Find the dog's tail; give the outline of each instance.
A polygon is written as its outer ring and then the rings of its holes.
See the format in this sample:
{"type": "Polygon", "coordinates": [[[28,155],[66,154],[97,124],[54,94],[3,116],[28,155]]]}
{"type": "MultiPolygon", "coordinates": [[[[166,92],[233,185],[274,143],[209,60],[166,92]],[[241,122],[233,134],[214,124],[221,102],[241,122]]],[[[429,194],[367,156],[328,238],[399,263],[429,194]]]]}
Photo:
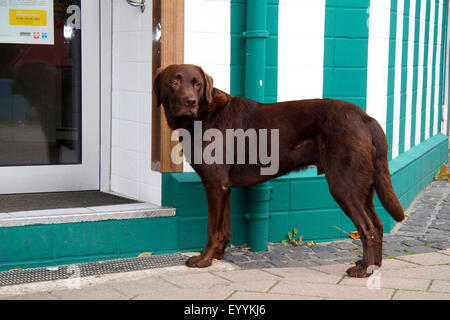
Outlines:
{"type": "Polygon", "coordinates": [[[375,172],[374,176],[375,184],[375,189],[382,205],[396,221],[401,221],[405,218],[403,208],[393,188],[389,170],[387,157],[388,149],[388,145],[386,137],[383,130],[379,124],[375,119],[370,119],[367,124],[372,136],[372,142],[376,150],[375,161],[374,160],[375,172]]]}

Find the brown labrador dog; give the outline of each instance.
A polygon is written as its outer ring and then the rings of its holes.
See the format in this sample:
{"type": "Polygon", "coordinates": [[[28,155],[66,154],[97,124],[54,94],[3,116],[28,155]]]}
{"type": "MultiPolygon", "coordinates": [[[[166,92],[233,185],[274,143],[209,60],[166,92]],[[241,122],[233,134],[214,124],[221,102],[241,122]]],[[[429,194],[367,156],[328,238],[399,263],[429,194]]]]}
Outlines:
{"type": "MultiPolygon", "coordinates": [[[[193,135],[196,121],[200,121],[203,132],[213,127],[225,136],[227,129],[278,129],[279,141],[264,140],[269,144],[277,142],[279,147],[278,172],[267,175],[261,174],[262,163],[234,163],[224,162],[191,164],[200,177],[205,189],[208,203],[208,238],[206,246],[199,256],[192,257],[185,263],[191,267],[208,267],[214,258],[219,259],[223,258],[227,244],[231,240],[230,219],[230,188],[252,186],[296,170],[300,170],[312,165],[317,166],[319,173],[325,173],[331,194],[356,227],[361,237],[364,257],[346,272],[353,277],[367,277],[372,273],[369,267],[381,266],[383,228],[382,223],[374,209],[373,199],[375,190],[383,206],[397,222],[404,220],[404,211],[392,187],[387,157],[388,147],[386,136],[378,122],[353,103],[331,99],[315,99],[262,104],[245,98],[235,97],[213,87],[213,79],[196,65],[169,65],[156,76],[154,83],[154,91],[158,105],[163,104],[169,127],[173,130],[183,128],[193,135]]],[[[197,150],[191,143],[189,153],[202,152],[212,142],[205,139],[197,150]]],[[[245,150],[249,153],[249,145],[245,150]]],[[[223,150],[225,154],[231,150],[223,150]]]]}

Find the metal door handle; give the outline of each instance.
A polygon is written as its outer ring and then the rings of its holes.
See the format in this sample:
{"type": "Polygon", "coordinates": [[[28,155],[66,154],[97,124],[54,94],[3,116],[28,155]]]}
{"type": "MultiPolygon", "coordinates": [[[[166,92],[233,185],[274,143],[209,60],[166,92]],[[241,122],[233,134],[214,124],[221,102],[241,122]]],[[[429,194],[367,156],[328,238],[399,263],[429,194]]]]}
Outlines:
{"type": "Polygon", "coordinates": [[[141,9],[142,14],[145,10],[145,0],[141,0],[141,2],[134,1],[130,0],[126,0],[128,4],[135,7],[140,7],[141,9]]]}

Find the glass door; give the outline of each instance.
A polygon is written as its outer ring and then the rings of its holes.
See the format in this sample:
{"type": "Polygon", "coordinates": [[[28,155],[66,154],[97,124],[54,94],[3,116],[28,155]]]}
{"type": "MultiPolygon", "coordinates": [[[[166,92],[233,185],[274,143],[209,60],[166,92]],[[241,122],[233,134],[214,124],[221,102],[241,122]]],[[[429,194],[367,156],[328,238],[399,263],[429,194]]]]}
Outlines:
{"type": "Polygon", "coordinates": [[[99,62],[99,0],[0,0],[0,64],[0,194],[84,190],[99,189],[99,113],[100,107],[99,62]]]}

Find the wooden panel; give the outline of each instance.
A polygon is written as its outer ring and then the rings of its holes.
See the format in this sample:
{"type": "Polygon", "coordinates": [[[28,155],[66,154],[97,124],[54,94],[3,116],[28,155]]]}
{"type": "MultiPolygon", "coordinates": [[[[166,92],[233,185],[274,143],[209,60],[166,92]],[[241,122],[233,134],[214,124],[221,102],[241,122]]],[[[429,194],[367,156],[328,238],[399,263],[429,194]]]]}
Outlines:
{"type": "MultiPolygon", "coordinates": [[[[160,46],[160,66],[163,67],[173,64],[184,63],[184,0],[175,0],[167,1],[157,0],[153,2],[154,14],[154,28],[157,21],[155,18],[160,12],[161,34],[160,44],[153,42],[154,50],[160,46]]],[[[153,104],[152,123],[152,169],[162,172],[183,172],[183,164],[177,165],[171,161],[171,149],[179,142],[172,142],[171,139],[172,130],[168,127],[163,108],[158,108],[153,104]]],[[[154,73],[156,69],[154,62],[154,73]]]]}

